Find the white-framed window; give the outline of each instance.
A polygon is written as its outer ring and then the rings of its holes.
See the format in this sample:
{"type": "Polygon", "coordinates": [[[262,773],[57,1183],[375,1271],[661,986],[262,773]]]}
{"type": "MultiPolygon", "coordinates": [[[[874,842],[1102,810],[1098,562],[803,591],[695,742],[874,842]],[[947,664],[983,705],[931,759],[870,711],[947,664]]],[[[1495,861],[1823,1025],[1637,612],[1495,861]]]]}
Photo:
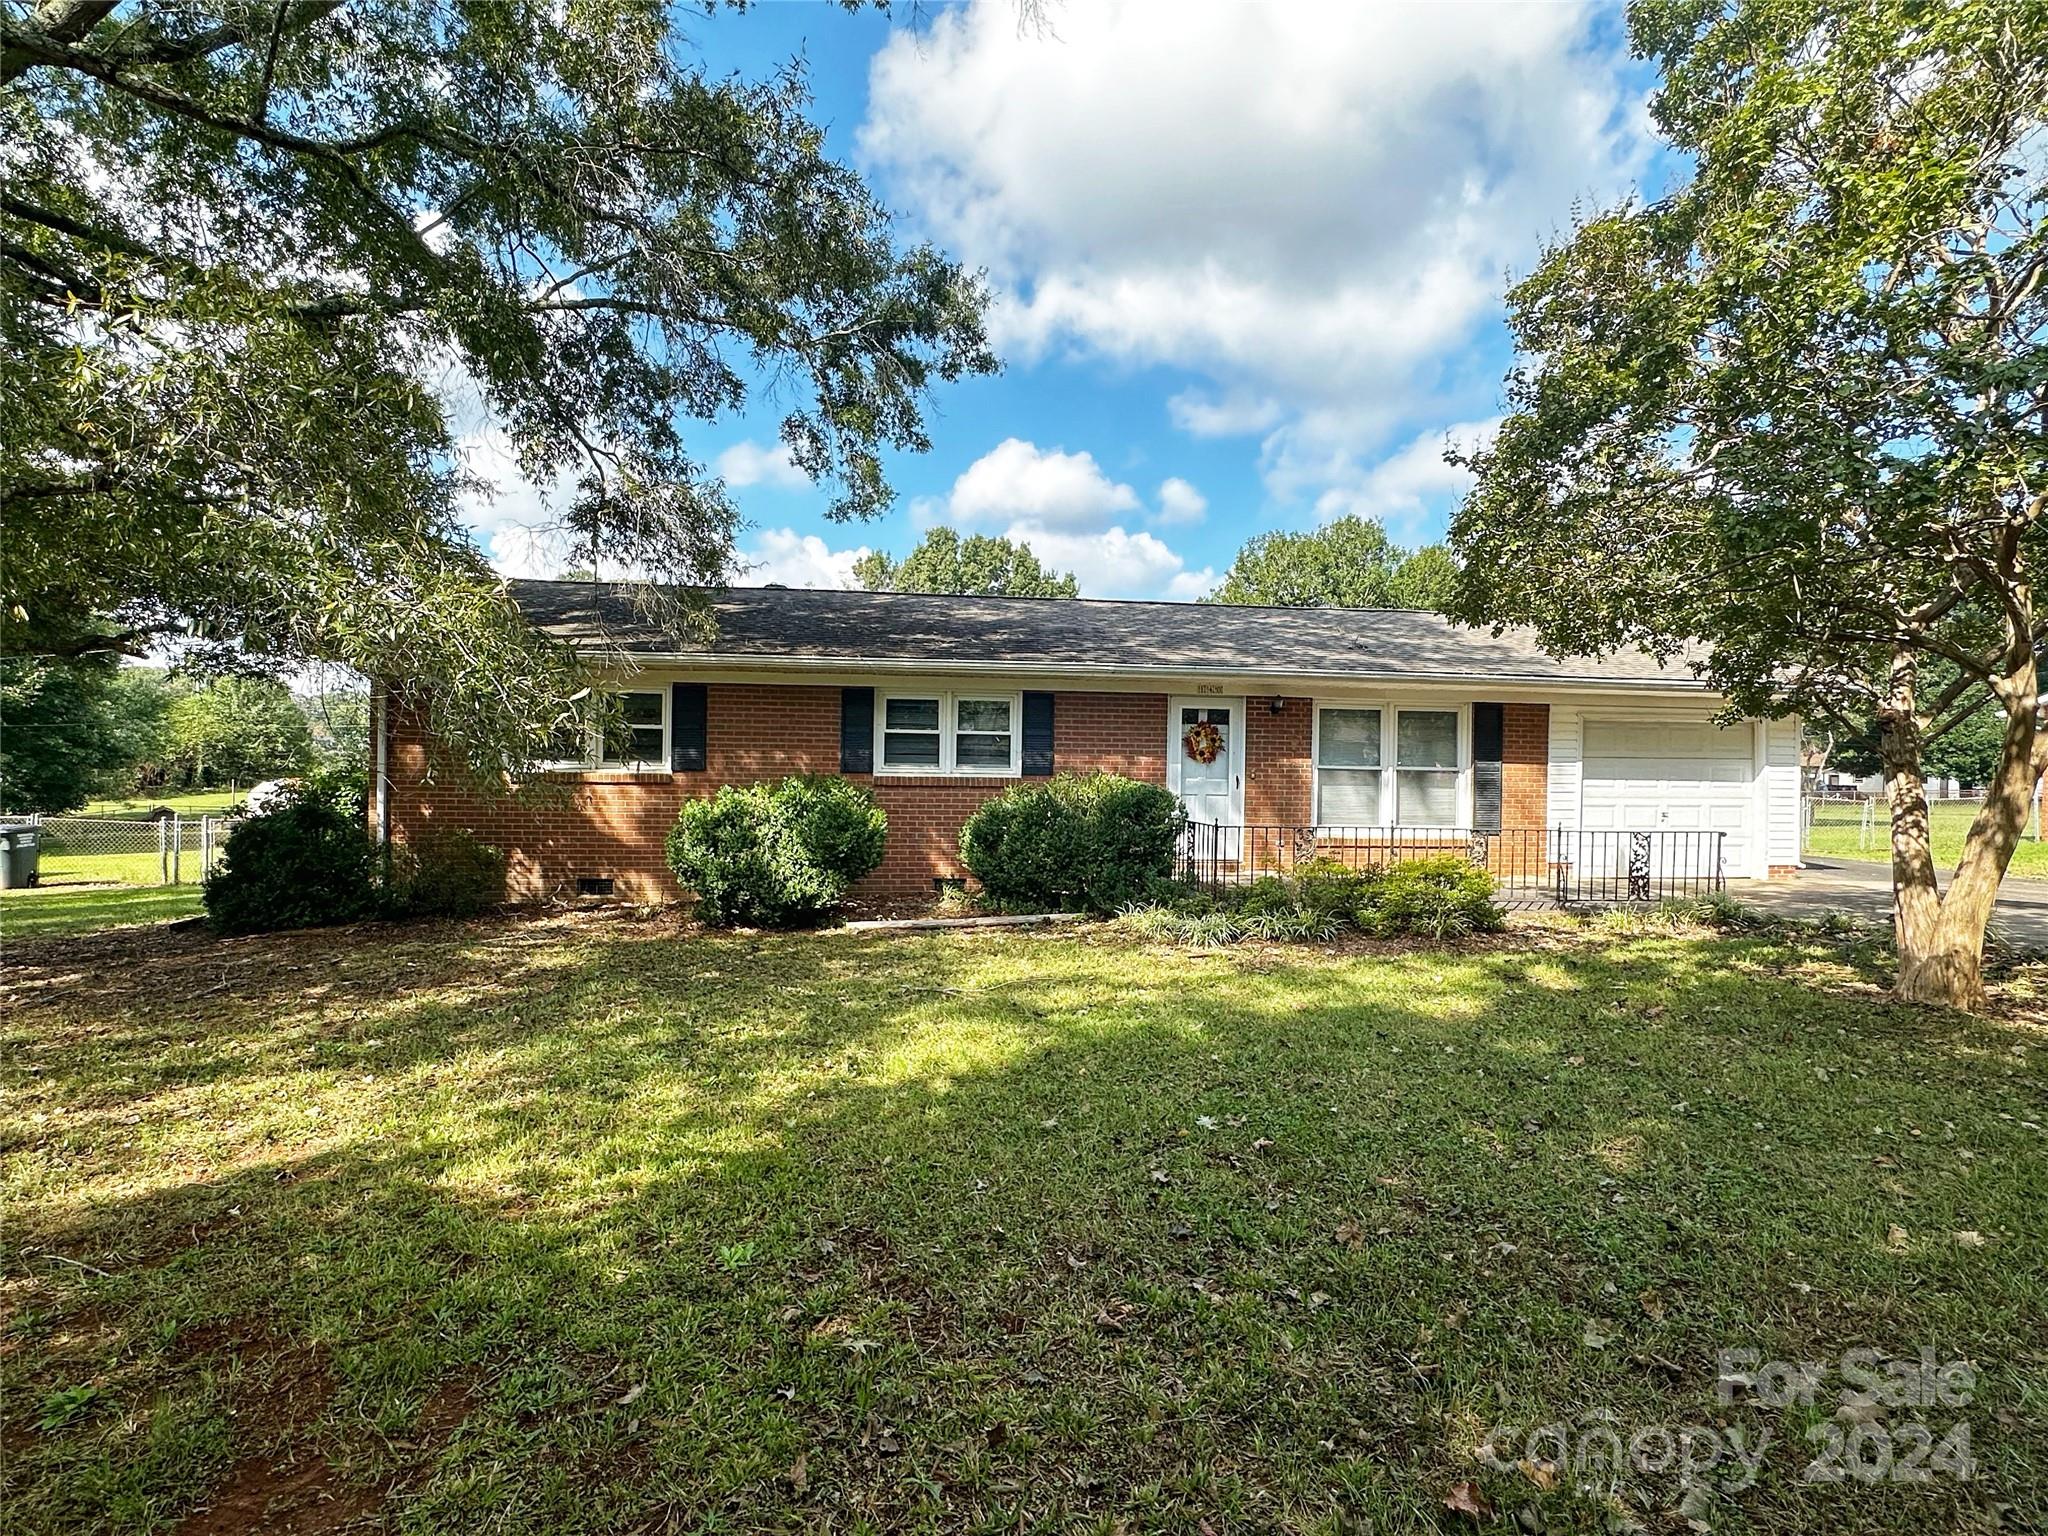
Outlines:
{"type": "Polygon", "coordinates": [[[1400,708],[1396,713],[1395,784],[1395,826],[1452,827],[1458,823],[1460,776],[1460,714],[1459,710],[1400,708]]]}
{"type": "Polygon", "coordinates": [[[876,771],[880,773],[1016,776],[1021,773],[1021,695],[910,689],[877,694],[876,771]]]}
{"type": "Polygon", "coordinates": [[[603,709],[594,707],[581,713],[586,717],[564,727],[557,735],[554,757],[545,767],[563,771],[586,771],[604,769],[668,771],[670,764],[669,731],[669,689],[663,688],[621,688],[605,691],[603,709]]]}
{"type": "Polygon", "coordinates": [[[1314,813],[1317,825],[1433,829],[1460,826],[1464,813],[1469,731],[1464,707],[1333,701],[1317,704],[1314,735],[1314,813]]]}
{"type": "Polygon", "coordinates": [[[1317,726],[1315,819],[1319,825],[1380,826],[1383,782],[1383,710],[1377,707],[1344,707],[1319,708],[1317,726]]]}

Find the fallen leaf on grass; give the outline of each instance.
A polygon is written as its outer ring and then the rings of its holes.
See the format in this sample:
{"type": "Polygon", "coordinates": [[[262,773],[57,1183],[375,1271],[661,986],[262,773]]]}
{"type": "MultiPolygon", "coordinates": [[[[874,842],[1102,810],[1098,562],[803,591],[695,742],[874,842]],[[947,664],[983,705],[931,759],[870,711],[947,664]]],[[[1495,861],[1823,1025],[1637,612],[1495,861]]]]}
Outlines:
{"type": "Polygon", "coordinates": [[[1559,1481],[1559,1470],[1556,1463],[1545,1459],[1523,1459],[1517,1465],[1528,1480],[1538,1488],[1547,1491],[1555,1488],[1559,1481]]]}
{"type": "Polygon", "coordinates": [[[1483,1523],[1492,1519],[1494,1510],[1476,1484],[1469,1481],[1464,1481],[1453,1485],[1443,1501],[1443,1506],[1449,1511],[1477,1523],[1483,1523]]]}
{"type": "Polygon", "coordinates": [[[1982,1248],[1985,1244],[1986,1240],[1982,1234],[1975,1230],[1962,1230],[1955,1233],[1955,1241],[1958,1246],[1966,1248],[1982,1248]]]}
{"type": "Polygon", "coordinates": [[[1643,1311],[1652,1321],[1662,1321],[1666,1314],[1666,1306],[1663,1300],[1654,1289],[1646,1289],[1638,1299],[1643,1311]]]}
{"type": "Polygon", "coordinates": [[[806,1491],[808,1486],[807,1456],[805,1452],[800,1451],[785,1475],[793,1491],[800,1494],[806,1491]]]}
{"type": "Polygon", "coordinates": [[[1887,1247],[1895,1253],[1905,1251],[1909,1243],[1909,1234],[1903,1226],[1893,1222],[1887,1228],[1887,1247]]]}

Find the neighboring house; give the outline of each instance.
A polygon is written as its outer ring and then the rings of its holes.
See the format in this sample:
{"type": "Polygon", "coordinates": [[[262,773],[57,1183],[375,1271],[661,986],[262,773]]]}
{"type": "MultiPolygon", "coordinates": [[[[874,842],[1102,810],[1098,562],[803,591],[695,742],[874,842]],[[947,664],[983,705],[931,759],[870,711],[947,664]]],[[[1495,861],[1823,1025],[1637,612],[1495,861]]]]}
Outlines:
{"type": "Polygon", "coordinates": [[[507,850],[514,894],[607,889],[643,899],[676,895],[662,847],[683,799],[794,773],[846,774],[870,785],[890,818],[885,862],[863,887],[877,896],[929,892],[934,877],[959,874],[957,830],[975,806],[1024,777],[1107,770],[1166,785],[1199,821],[1230,825],[1458,830],[1542,827],[1722,831],[1728,876],[1766,877],[1799,864],[1800,729],[1796,720],[1715,725],[1720,701],[1685,667],[1637,655],[1559,662],[1516,631],[1496,637],[1431,613],[733,588],[712,599],[717,636],[706,645],[677,640],[642,621],[622,588],[515,580],[510,593],[532,623],[564,641],[618,655],[623,724],[608,744],[591,737],[548,775],[572,780],[567,794],[481,797],[428,777],[427,744],[401,697],[379,698],[371,814],[380,834],[410,839],[432,824],[461,825],[507,850]]]}

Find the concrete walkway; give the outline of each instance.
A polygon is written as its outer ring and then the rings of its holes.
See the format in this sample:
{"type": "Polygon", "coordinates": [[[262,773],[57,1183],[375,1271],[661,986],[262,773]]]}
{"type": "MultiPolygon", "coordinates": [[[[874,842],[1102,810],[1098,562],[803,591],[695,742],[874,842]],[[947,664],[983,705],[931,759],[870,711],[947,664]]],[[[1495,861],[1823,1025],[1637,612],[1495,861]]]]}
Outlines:
{"type": "MultiPolygon", "coordinates": [[[[1802,873],[1790,879],[1774,881],[1730,881],[1729,893],[1747,905],[1787,917],[1816,918],[1840,911],[1866,921],[1888,923],[1891,909],[1891,880],[1889,864],[1809,857],[1802,873]]],[[[1994,934],[2008,944],[2031,949],[2048,949],[2048,879],[2009,877],[2002,883],[1991,926],[1994,934]]]]}

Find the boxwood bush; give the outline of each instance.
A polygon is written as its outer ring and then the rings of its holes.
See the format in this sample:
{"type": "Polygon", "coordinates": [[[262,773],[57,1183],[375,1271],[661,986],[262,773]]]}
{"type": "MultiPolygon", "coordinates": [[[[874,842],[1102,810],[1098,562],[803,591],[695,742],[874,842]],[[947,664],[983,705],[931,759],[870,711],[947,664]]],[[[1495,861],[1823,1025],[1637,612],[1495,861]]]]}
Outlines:
{"type": "Polygon", "coordinates": [[[375,879],[377,856],[363,823],[319,798],[294,794],[264,813],[234,823],[215,868],[203,883],[203,899],[209,922],[222,933],[264,932],[352,921],[378,914],[382,898],[375,879]]]}
{"type": "Polygon", "coordinates": [[[721,787],[711,798],[687,802],[667,838],[667,859],[680,884],[694,895],[699,916],[712,924],[790,927],[814,924],[842,898],[850,885],[880,865],[886,840],[887,817],[866,788],[843,779],[800,775],[769,785],[721,787]]]}
{"type": "Polygon", "coordinates": [[[460,828],[435,829],[391,849],[385,908],[393,917],[469,917],[484,911],[504,901],[506,862],[503,853],[460,828]]]}
{"type": "Polygon", "coordinates": [[[1246,939],[1324,941],[1352,931],[1377,936],[1416,935],[1440,939],[1498,930],[1505,922],[1490,875],[1455,856],[1445,855],[1355,869],[1327,859],[1314,860],[1287,877],[1271,876],[1214,892],[1192,887],[1159,887],[1121,909],[1120,921],[1139,937],[1211,947],[1246,939]]]}
{"type": "Polygon", "coordinates": [[[1065,775],[1018,786],[987,801],[968,817],[959,836],[962,860],[992,898],[1001,903],[1109,913],[1140,897],[1152,884],[1170,875],[1186,815],[1176,798],[1162,787],[1111,774],[1065,775]]]}

